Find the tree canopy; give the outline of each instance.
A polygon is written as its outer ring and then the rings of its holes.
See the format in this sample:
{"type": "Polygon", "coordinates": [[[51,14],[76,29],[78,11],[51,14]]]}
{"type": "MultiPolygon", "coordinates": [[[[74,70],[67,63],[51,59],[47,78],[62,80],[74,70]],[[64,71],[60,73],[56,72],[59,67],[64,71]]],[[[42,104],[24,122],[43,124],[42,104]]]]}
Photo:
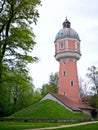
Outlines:
{"type": "Polygon", "coordinates": [[[1,83],[2,74],[3,64],[6,64],[8,68],[9,67],[15,67],[16,64],[20,64],[19,60],[20,61],[25,64],[23,64],[25,67],[26,63],[36,61],[37,58],[31,56],[27,54],[32,51],[35,44],[36,44],[34,40],[34,34],[32,30],[30,25],[37,22],[37,18],[39,17],[39,12],[38,14],[37,6],[40,5],[40,0],[1,0],[0,3],[0,81],[1,83]]]}
{"type": "Polygon", "coordinates": [[[35,36],[32,28],[33,24],[36,24],[39,16],[38,7],[38,6],[42,5],[40,0],[0,0],[0,115],[1,113],[8,114],[12,112],[10,111],[13,111],[10,107],[14,105],[14,108],[20,109],[25,106],[26,106],[31,103],[32,94],[33,90],[32,78],[29,76],[28,69],[27,67],[28,63],[37,62],[38,58],[31,55],[31,53],[33,50],[36,43],[35,40],[35,36]]]}
{"type": "Polygon", "coordinates": [[[57,93],[58,89],[58,74],[56,73],[53,74],[52,72],[49,77],[49,82],[47,84],[43,84],[42,86],[41,93],[43,95],[47,94],[49,92],[57,93]]]}

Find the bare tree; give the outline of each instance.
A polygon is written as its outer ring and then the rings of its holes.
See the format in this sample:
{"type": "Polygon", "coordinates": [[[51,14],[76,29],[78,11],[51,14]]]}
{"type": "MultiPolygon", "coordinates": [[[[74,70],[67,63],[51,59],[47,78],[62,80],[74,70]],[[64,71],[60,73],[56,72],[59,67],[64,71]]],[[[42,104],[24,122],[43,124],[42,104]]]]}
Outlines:
{"type": "Polygon", "coordinates": [[[89,79],[89,83],[92,84],[93,84],[92,91],[93,89],[95,93],[98,94],[98,69],[94,66],[90,66],[92,67],[88,68],[88,72],[89,71],[86,75],[89,79]]]}
{"type": "Polygon", "coordinates": [[[86,81],[82,78],[80,76],[79,81],[79,85],[80,93],[80,97],[88,97],[86,96],[91,95],[91,91],[88,81],[86,81]]]}

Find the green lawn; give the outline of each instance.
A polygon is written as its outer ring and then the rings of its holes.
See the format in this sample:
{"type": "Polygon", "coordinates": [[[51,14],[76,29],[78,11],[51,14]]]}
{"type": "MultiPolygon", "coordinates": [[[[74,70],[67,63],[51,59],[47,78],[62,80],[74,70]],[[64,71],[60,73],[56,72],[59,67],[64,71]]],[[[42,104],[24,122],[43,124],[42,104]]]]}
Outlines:
{"type": "Polygon", "coordinates": [[[0,130],[20,130],[27,129],[25,130],[35,128],[41,128],[55,126],[60,126],[66,124],[70,124],[68,123],[39,123],[25,122],[0,122],[0,130]]]}
{"type": "Polygon", "coordinates": [[[67,128],[55,129],[58,130],[98,130],[98,123],[94,124],[96,123],[92,124],[90,124],[79,126],[71,127],[67,128]]]}
{"type": "MultiPolygon", "coordinates": [[[[46,101],[39,102],[28,107],[23,109],[20,111],[19,111],[8,117],[6,118],[21,119],[39,119],[37,118],[46,119],[60,119],[65,118],[70,119],[75,118],[73,119],[78,118],[86,118],[87,116],[82,113],[74,113],[66,109],[62,106],[56,102],[49,100],[44,100],[46,101]]],[[[66,124],[73,124],[71,123],[40,123],[24,122],[0,122],[0,130],[19,130],[26,129],[39,128],[55,126],[58,126],[66,124]]]]}
{"type": "Polygon", "coordinates": [[[18,112],[17,112],[9,117],[7,118],[20,118],[18,119],[22,118],[29,119],[36,118],[34,119],[38,118],[45,119],[43,118],[48,119],[53,119],[66,118],[64,119],[68,118],[66,119],[77,118],[86,118],[87,116],[82,113],[74,113],[66,109],[62,106],[56,102],[55,102],[51,100],[44,100],[46,101],[39,102],[24,109],[18,112]]]}
{"type": "MultiPolygon", "coordinates": [[[[25,130],[26,129],[27,130],[35,128],[42,128],[55,126],[59,126],[68,124],[70,123],[38,123],[24,122],[0,122],[0,130],[25,130]]],[[[98,128],[98,123],[94,124],[91,124],[78,126],[66,128],[55,129],[58,130],[97,130],[98,128]]]]}

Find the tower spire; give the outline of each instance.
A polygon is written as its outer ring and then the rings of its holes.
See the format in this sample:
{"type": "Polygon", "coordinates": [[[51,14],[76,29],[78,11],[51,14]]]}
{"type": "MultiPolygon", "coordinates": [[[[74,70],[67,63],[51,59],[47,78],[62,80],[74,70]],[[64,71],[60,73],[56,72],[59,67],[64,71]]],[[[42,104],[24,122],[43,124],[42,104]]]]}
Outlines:
{"type": "Polygon", "coordinates": [[[63,28],[70,28],[71,23],[68,21],[67,16],[66,17],[66,18],[64,22],[63,23],[63,28]]]}

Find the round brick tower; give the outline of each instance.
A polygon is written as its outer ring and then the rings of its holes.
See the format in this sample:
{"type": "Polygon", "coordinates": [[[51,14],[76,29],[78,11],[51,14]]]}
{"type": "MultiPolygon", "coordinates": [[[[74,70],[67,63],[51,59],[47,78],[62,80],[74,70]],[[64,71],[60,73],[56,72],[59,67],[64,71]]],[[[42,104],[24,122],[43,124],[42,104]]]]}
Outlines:
{"type": "Polygon", "coordinates": [[[71,24],[67,19],[67,17],[63,23],[63,27],[57,34],[55,40],[55,58],[58,62],[59,60],[60,65],[59,70],[59,77],[58,90],[58,94],[63,95],[64,95],[68,98],[72,100],[73,102],[77,102],[77,103],[81,101],[80,99],[78,79],[77,66],[77,60],[79,60],[81,56],[80,51],[80,39],[78,33],[71,28],[71,24]]]}

